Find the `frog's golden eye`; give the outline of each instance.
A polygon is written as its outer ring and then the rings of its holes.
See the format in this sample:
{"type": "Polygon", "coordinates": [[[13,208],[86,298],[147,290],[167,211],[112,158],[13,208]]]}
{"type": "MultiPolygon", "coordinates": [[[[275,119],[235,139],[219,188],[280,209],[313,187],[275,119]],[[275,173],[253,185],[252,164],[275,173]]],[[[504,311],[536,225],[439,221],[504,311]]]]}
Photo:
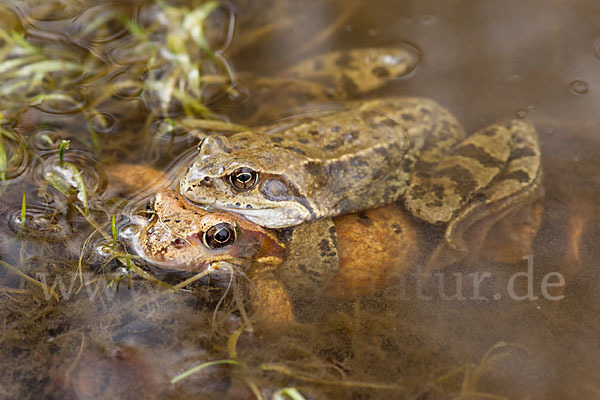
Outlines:
{"type": "Polygon", "coordinates": [[[213,226],[206,231],[203,236],[203,242],[208,248],[213,249],[220,249],[232,245],[236,240],[236,232],[235,227],[228,223],[220,223],[213,226]]]}
{"type": "Polygon", "coordinates": [[[239,190],[249,190],[253,188],[257,184],[259,176],[258,173],[249,168],[243,167],[234,171],[229,177],[230,182],[233,187],[239,190]]]}

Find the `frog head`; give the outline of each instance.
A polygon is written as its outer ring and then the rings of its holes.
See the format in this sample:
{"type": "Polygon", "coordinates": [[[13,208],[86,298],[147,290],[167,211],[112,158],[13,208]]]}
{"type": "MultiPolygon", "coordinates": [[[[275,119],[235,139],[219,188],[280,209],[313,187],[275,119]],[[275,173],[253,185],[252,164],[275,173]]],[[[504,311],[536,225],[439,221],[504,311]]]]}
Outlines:
{"type": "Polygon", "coordinates": [[[157,266],[177,270],[199,272],[213,267],[221,262],[236,264],[252,261],[268,264],[280,264],[285,248],[274,234],[236,215],[218,212],[210,212],[190,204],[178,193],[168,190],[162,190],[155,195],[152,217],[142,229],[134,242],[138,254],[157,266]]]}
{"type": "Polygon", "coordinates": [[[309,194],[303,192],[301,188],[316,188],[318,179],[305,167],[308,157],[300,148],[285,148],[271,141],[263,135],[251,132],[242,132],[229,137],[214,135],[206,137],[199,146],[199,158],[189,169],[180,183],[180,190],[183,195],[194,202],[213,206],[223,210],[235,212],[243,215],[250,221],[267,228],[278,228],[297,225],[312,218],[312,208],[309,194]]]}

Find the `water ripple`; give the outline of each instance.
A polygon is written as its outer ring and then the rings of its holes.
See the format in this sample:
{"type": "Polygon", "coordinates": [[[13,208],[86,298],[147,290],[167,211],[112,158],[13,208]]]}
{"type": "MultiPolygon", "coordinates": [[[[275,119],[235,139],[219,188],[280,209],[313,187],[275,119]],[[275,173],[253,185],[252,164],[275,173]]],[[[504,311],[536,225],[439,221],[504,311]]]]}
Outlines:
{"type": "MultiPolygon", "coordinates": [[[[64,156],[64,161],[68,162],[78,168],[82,175],[89,199],[95,196],[100,196],[106,188],[107,183],[107,179],[103,169],[93,155],[81,150],[70,150],[64,156]]],[[[56,168],[59,164],[59,154],[57,150],[55,152],[43,154],[36,160],[32,168],[32,173],[34,181],[41,187],[47,186],[46,176],[56,168]]]]}

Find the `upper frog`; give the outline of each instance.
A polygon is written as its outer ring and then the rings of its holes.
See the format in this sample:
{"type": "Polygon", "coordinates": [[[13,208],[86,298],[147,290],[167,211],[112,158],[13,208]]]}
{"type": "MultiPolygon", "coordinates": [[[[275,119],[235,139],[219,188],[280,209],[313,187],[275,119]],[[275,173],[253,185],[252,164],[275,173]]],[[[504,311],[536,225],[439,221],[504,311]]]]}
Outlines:
{"type": "Polygon", "coordinates": [[[361,102],[348,102],[323,115],[296,119],[292,122],[270,126],[226,136],[212,135],[205,138],[200,145],[199,157],[189,169],[180,184],[180,193],[196,203],[213,205],[221,209],[240,213],[253,222],[265,227],[278,228],[297,225],[306,221],[372,208],[392,202],[404,193],[420,150],[430,142],[445,148],[464,136],[462,129],[450,113],[432,101],[418,98],[391,98],[361,102]]]}
{"type": "MultiPolygon", "coordinates": [[[[199,159],[192,165],[180,183],[180,192],[192,201],[242,213],[250,220],[262,226],[276,228],[294,226],[306,221],[374,207],[389,203],[406,185],[408,165],[400,166],[403,161],[408,164],[416,149],[422,145],[423,129],[430,130],[434,124],[443,130],[460,130],[451,115],[431,102],[407,99],[401,119],[408,124],[400,124],[385,113],[397,108],[395,104],[371,103],[346,103],[321,109],[318,116],[293,119],[229,136],[211,135],[201,141],[199,159]],[[409,143],[416,140],[416,146],[409,143]]],[[[418,55],[412,48],[370,48],[346,51],[337,51],[305,60],[271,79],[254,79],[253,103],[261,105],[255,113],[264,117],[263,109],[280,113],[300,104],[347,99],[383,86],[391,79],[410,73],[417,65],[418,55]],[[275,82],[279,90],[268,90],[275,82]]]]}
{"type": "MultiPolygon", "coordinates": [[[[192,201],[239,213],[258,225],[275,228],[294,226],[304,222],[372,208],[401,200],[411,214],[431,224],[446,224],[445,241],[431,259],[447,258],[448,251],[466,254],[469,250],[469,235],[483,239],[492,225],[503,215],[530,203],[542,195],[540,151],[536,132],[532,125],[520,120],[510,120],[490,125],[468,136],[449,111],[428,98],[393,97],[360,101],[345,101],[332,106],[322,106],[313,115],[304,113],[277,123],[230,135],[208,135],[199,144],[199,156],[180,182],[180,192],[192,201]]],[[[372,60],[389,61],[385,54],[391,49],[376,49],[383,54],[377,57],[361,58],[349,52],[342,58],[339,53],[318,57],[316,61],[305,61],[302,68],[293,73],[297,80],[307,76],[305,86],[323,88],[322,81],[337,82],[346,90],[306,90],[308,101],[317,101],[321,91],[321,100],[336,99],[370,90],[387,82],[393,75],[387,67],[373,65],[372,60]],[[338,79],[326,79],[311,70],[331,66],[338,79]]],[[[407,64],[395,71],[411,72],[415,57],[399,56],[402,50],[396,49],[393,59],[407,64]]],[[[281,93],[291,92],[300,100],[298,85],[282,88],[281,93]]],[[[279,103],[283,95],[273,96],[279,103]]]]}

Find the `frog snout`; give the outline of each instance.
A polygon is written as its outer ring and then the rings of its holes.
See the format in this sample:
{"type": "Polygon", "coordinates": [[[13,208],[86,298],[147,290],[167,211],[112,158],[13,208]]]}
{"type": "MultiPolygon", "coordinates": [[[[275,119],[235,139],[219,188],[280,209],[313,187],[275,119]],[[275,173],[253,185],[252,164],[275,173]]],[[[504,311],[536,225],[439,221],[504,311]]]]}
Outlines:
{"type": "Polygon", "coordinates": [[[200,191],[205,193],[209,191],[213,193],[222,192],[226,193],[229,191],[229,187],[223,179],[219,177],[202,176],[194,181],[192,186],[200,191]]]}

